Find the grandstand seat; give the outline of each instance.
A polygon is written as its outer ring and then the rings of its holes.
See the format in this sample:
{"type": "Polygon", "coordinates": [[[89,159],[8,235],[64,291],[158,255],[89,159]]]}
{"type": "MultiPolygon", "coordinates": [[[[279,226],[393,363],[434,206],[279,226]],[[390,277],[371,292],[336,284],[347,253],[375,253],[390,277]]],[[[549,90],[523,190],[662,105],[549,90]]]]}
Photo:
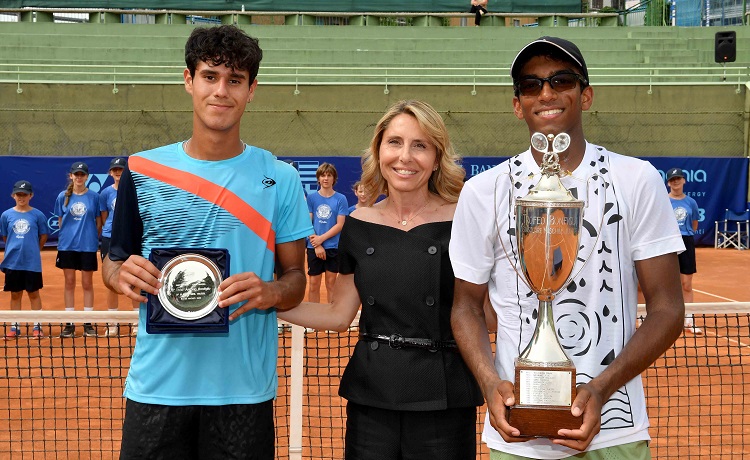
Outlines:
{"type": "Polygon", "coordinates": [[[741,213],[736,213],[726,208],[724,220],[715,221],[715,248],[728,248],[733,247],[740,250],[750,248],[750,208],[741,213]]]}

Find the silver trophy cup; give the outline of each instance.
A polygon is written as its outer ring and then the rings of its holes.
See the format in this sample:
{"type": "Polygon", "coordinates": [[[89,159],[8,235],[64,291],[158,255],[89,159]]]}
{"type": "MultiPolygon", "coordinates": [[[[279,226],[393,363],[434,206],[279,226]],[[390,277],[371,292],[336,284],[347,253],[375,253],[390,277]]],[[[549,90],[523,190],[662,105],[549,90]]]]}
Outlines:
{"type": "Polygon", "coordinates": [[[545,152],[541,167],[542,177],[526,196],[516,200],[516,235],[520,266],[520,275],[539,300],[537,323],[530,342],[515,361],[515,405],[509,410],[509,423],[518,429],[524,437],[557,437],[558,429],[578,429],[583,421],[569,413],[575,396],[576,373],[574,365],[558,342],[553,313],[552,299],[569,283],[578,254],[584,201],[576,199],[562,184],[559,154],[567,149],[570,143],[570,136],[564,133],[555,136],[536,133],[531,138],[532,147],[538,151],[545,152]]]}

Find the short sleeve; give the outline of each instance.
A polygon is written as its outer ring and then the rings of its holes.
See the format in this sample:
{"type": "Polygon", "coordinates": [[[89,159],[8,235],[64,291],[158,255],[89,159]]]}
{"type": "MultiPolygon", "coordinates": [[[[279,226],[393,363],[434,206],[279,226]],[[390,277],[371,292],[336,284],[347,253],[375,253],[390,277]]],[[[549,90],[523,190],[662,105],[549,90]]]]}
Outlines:
{"type": "Polygon", "coordinates": [[[667,194],[665,194],[661,177],[656,169],[650,163],[643,161],[640,173],[633,172],[627,176],[635,179],[637,184],[631,188],[633,206],[630,210],[630,227],[632,255],[633,260],[642,260],[669,253],[678,253],[684,250],[684,247],[677,222],[667,194]]]}
{"type": "Polygon", "coordinates": [[[61,192],[56,199],[54,207],[54,214],[59,217],[62,217],[63,213],[63,208],[64,192],[61,192]]]}
{"type": "Polygon", "coordinates": [[[142,251],[143,223],[138,209],[137,194],[130,170],[127,166],[123,171],[117,193],[117,204],[112,222],[112,230],[109,256],[112,261],[126,261],[130,255],[141,255],[142,251]]]}
{"type": "Polygon", "coordinates": [[[5,237],[9,236],[8,235],[8,229],[7,231],[8,224],[8,220],[7,213],[3,212],[0,216],[0,236],[5,237]]]}
{"type": "Polygon", "coordinates": [[[341,215],[345,216],[348,216],[349,212],[348,201],[347,203],[346,197],[342,194],[338,194],[338,208],[337,213],[340,217],[341,215]]]}
{"type": "Polygon", "coordinates": [[[314,211],[314,204],[312,198],[313,195],[311,193],[309,196],[308,194],[305,198],[307,205],[308,211],[311,215],[314,211]]]}
{"type": "Polygon", "coordinates": [[[100,215],[103,212],[108,210],[107,203],[107,196],[106,189],[104,189],[100,195],[99,193],[99,211],[100,215]]]}
{"type": "Polygon", "coordinates": [[[493,219],[487,217],[493,215],[493,209],[485,207],[484,203],[493,201],[482,197],[476,179],[467,182],[461,192],[454,216],[449,247],[449,253],[455,277],[476,284],[483,284],[488,282],[495,262],[494,246],[491,239],[493,219]]]}

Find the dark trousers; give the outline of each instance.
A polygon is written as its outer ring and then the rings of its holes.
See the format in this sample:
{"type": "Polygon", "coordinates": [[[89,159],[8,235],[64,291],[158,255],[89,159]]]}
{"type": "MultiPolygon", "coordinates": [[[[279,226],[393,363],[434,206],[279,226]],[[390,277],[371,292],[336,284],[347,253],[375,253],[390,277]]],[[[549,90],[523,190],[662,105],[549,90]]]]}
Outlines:
{"type": "Polygon", "coordinates": [[[482,16],[482,15],[487,13],[487,9],[481,6],[477,5],[472,5],[470,11],[470,13],[475,13],[475,25],[479,27],[482,16]]]}
{"type": "Polygon", "coordinates": [[[345,460],[463,460],[476,458],[477,439],[476,434],[476,407],[429,411],[395,411],[370,407],[348,402],[347,407],[347,415],[345,445],[345,460]]]}
{"type": "Polygon", "coordinates": [[[253,460],[275,460],[275,436],[272,400],[257,404],[242,404],[215,406],[168,406],[140,403],[127,399],[123,430],[120,460],[228,460],[232,459],[253,460]]]}

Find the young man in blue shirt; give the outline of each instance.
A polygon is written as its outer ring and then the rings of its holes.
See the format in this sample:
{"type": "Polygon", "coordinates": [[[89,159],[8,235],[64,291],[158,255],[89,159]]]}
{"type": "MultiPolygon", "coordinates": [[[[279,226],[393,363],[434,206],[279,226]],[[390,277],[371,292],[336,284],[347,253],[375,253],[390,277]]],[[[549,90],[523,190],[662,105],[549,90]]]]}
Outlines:
{"type": "Polygon", "coordinates": [[[304,238],[312,233],[299,175],[293,167],[264,150],[244,143],[240,137],[240,122],[247,105],[254,97],[262,52],[256,41],[234,25],[194,29],[186,44],[184,82],[193,104],[193,130],[190,139],[130,156],[119,186],[109,257],[104,263],[106,284],[140,303],[139,331],[125,387],[126,409],[120,458],[241,459],[274,459],[275,444],[273,403],[277,388],[276,372],[278,348],[276,309],[291,309],[302,301],[305,291],[304,238]],[[219,285],[219,308],[229,308],[229,332],[209,334],[150,334],[145,330],[146,294],[159,294],[161,271],[148,260],[152,247],[223,248],[229,251],[230,276],[219,285]]]}

